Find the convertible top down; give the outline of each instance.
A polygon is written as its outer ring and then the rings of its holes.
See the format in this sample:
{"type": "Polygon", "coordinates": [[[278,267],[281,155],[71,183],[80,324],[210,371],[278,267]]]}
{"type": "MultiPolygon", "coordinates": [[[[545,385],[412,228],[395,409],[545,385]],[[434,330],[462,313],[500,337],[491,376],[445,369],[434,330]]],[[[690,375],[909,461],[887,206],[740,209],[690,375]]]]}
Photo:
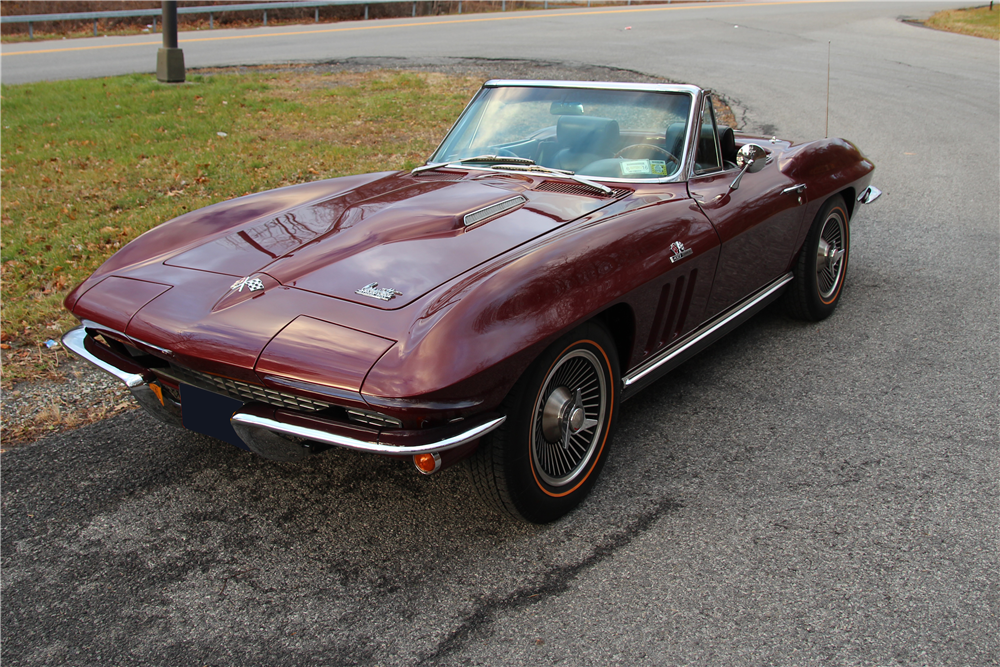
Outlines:
{"type": "Polygon", "coordinates": [[[839,138],[800,143],[741,135],[716,123],[709,93],[695,86],[543,81],[489,81],[479,91],[426,164],[409,172],[386,172],[316,181],[225,201],[166,222],[129,243],[68,295],[65,304],[82,323],[64,336],[65,346],[123,381],[146,410],[161,421],[211,435],[277,461],[295,461],[333,446],[410,459],[428,475],[463,460],[484,499],[527,522],[550,522],[574,508],[592,488],[605,461],[620,403],[780,297],[793,317],[818,321],[832,314],[842,294],[849,260],[850,222],[859,205],[881,194],[870,183],[874,167],[855,146],[839,138]]]}

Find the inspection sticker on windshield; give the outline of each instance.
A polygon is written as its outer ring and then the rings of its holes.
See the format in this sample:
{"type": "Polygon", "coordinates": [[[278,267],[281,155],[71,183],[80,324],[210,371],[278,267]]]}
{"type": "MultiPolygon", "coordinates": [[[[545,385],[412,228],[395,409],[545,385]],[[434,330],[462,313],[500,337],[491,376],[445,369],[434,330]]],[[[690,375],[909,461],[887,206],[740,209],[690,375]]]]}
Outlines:
{"type": "Polygon", "coordinates": [[[650,160],[651,173],[659,175],[667,175],[666,163],[665,161],[657,160],[650,160]]]}
{"type": "Polygon", "coordinates": [[[624,160],[621,164],[621,172],[623,176],[626,176],[636,174],[646,174],[651,173],[651,161],[646,159],[641,160],[624,160]]]}

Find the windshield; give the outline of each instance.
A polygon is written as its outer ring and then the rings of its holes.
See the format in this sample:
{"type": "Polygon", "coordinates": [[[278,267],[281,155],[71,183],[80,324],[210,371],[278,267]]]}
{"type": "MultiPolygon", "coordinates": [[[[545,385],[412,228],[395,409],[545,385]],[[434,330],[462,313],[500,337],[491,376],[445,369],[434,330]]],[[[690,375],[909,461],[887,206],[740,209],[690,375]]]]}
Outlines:
{"type": "Polygon", "coordinates": [[[623,179],[662,179],[676,175],[682,158],[692,95],[680,92],[667,92],[565,88],[502,86],[484,88],[468,108],[431,159],[431,163],[447,163],[479,156],[488,156],[529,159],[542,167],[570,171],[582,176],[623,179]]]}

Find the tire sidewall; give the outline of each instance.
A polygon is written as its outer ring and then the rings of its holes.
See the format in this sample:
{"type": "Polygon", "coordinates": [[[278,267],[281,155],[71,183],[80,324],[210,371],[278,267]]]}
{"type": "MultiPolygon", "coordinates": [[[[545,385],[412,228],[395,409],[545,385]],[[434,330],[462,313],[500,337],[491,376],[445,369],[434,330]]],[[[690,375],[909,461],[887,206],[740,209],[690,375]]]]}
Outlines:
{"type": "Polygon", "coordinates": [[[554,520],[576,507],[594,486],[606,459],[620,404],[618,358],[612,339],[602,325],[587,324],[557,341],[537,360],[531,369],[509,416],[509,435],[505,443],[505,458],[508,462],[506,480],[512,501],[520,515],[529,521],[543,523],[554,520]],[[584,468],[575,479],[562,488],[549,486],[537,475],[531,450],[534,408],[550,371],[565,355],[582,348],[591,351],[601,363],[608,395],[607,414],[599,434],[597,446],[584,468]]]}
{"type": "Polygon", "coordinates": [[[817,215],[811,228],[804,247],[805,256],[804,279],[808,286],[806,296],[809,313],[814,320],[826,319],[835,309],[845,286],[850,257],[850,238],[849,215],[842,197],[836,196],[826,202],[817,215]],[[827,221],[835,213],[840,215],[843,228],[845,253],[843,257],[841,274],[835,292],[825,300],[821,295],[817,274],[817,254],[822,231],[827,221]]]}

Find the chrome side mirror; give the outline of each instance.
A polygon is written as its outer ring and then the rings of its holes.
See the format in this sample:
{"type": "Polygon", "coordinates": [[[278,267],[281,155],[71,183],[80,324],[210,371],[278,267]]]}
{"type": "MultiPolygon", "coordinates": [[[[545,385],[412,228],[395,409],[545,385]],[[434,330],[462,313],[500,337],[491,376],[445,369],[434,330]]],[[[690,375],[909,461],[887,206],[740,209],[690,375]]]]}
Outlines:
{"type": "Polygon", "coordinates": [[[745,173],[755,173],[761,170],[766,165],[767,155],[763,148],[758,145],[750,143],[741,147],[737,154],[736,159],[737,166],[741,168],[740,172],[734,180],[729,189],[734,190],[738,189],[742,178],[745,173]]]}

